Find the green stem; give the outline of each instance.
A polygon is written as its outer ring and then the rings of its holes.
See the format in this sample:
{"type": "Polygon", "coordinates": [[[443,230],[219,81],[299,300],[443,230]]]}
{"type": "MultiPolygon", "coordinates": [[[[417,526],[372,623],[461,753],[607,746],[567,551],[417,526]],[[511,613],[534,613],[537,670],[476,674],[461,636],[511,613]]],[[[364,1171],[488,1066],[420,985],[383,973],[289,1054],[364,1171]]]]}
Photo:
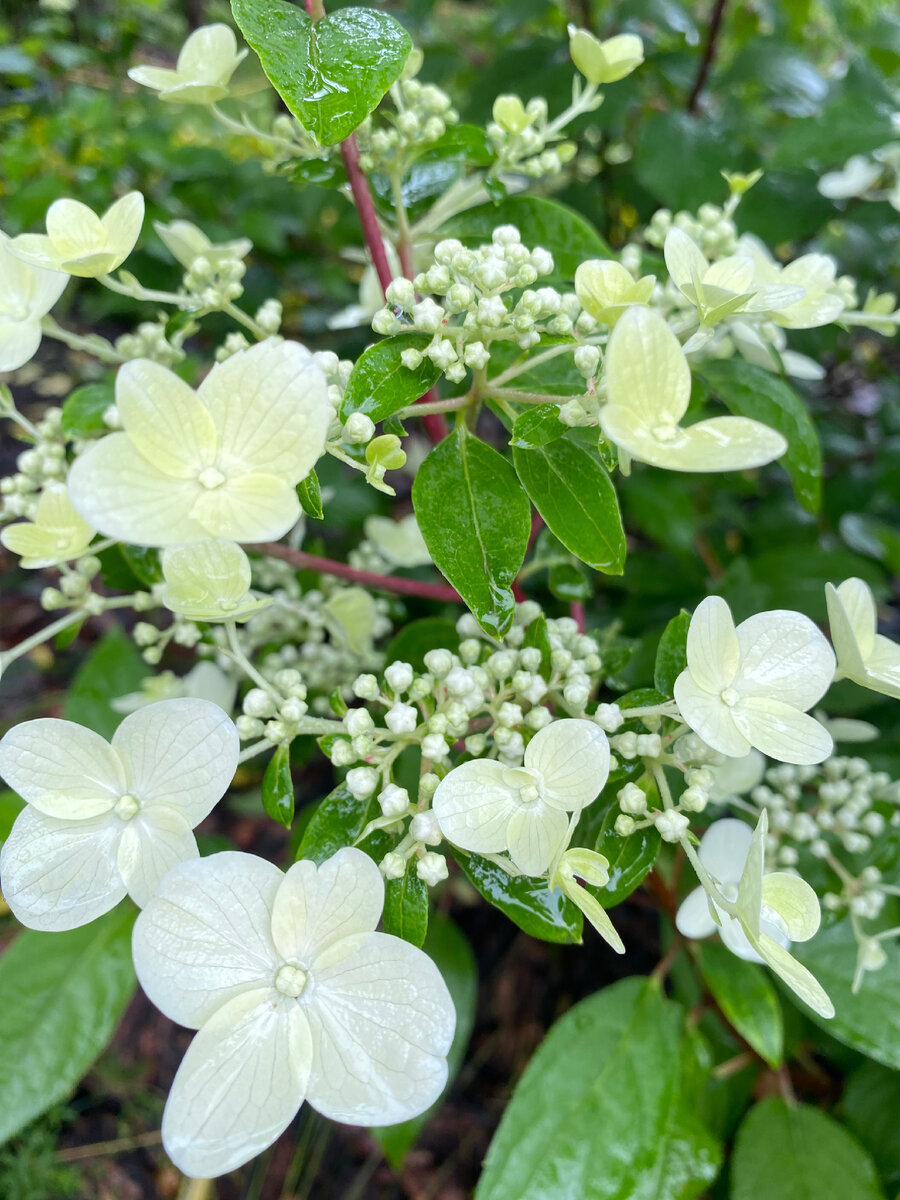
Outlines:
{"type": "Polygon", "coordinates": [[[249,679],[269,695],[275,702],[276,708],[280,708],[284,698],[272,684],[262,676],[260,672],[251,664],[240,645],[235,622],[231,620],[224,622],[224,627],[229,646],[230,656],[242,669],[249,679]]]}
{"type": "MultiPolygon", "coordinates": [[[[78,622],[98,614],[86,612],[84,608],[80,608],[65,615],[6,651],[0,653],[0,670],[5,671],[9,664],[78,622]]],[[[117,608],[132,607],[135,599],[134,595],[105,600],[102,612],[117,608]]]]}
{"type": "Polygon", "coordinates": [[[226,301],[223,306],[222,311],[247,328],[259,341],[264,341],[269,335],[251,317],[238,307],[231,301],[226,301]]]}
{"type": "Polygon", "coordinates": [[[195,305],[195,300],[187,295],[147,289],[138,283],[134,285],[125,284],[108,275],[97,276],[97,281],[115,293],[140,301],[154,302],[171,305],[183,309],[192,309],[195,305]]]}
{"type": "Polygon", "coordinates": [[[101,361],[113,364],[120,364],[128,361],[125,357],[117,352],[110,342],[98,335],[82,336],[69,331],[58,325],[56,321],[50,316],[45,316],[41,321],[41,328],[44,335],[51,337],[62,342],[73,349],[88,352],[101,361]]]}

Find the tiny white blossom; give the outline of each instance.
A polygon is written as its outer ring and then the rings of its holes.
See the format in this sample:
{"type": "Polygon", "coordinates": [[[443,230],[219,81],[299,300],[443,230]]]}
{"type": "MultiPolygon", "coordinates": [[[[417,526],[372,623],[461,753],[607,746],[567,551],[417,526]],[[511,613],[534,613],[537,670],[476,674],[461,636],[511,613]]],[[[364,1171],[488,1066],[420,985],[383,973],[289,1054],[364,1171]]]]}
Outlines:
{"type": "Polygon", "coordinates": [[[142,64],[127,71],[129,77],[137,83],[157,91],[160,99],[167,102],[210,104],[228,95],[228,84],[234,71],[247,53],[246,48],[238,52],[235,35],[229,27],[219,22],[196,29],[186,40],[179,53],[175,70],[142,64]]]}
{"type": "Polygon", "coordinates": [[[819,902],[813,889],[797,875],[782,872],[764,873],[765,841],[768,829],[767,814],[763,809],[755,831],[741,821],[730,818],[715,822],[702,837],[699,853],[700,862],[719,887],[725,899],[735,902],[737,916],[722,912],[701,886],[689,894],[679,908],[675,924],[684,937],[705,938],[717,931],[728,948],[739,957],[769,965],[795,993],[823,1017],[834,1016],[833,1005],[817,980],[787,951],[793,941],[806,941],[816,933],[820,920],[819,902]]]}
{"type": "Polygon", "coordinates": [[[613,329],[605,362],[607,402],[600,410],[600,422],[603,433],[631,458],[673,471],[704,472],[738,470],[766,464],[784,453],[788,445],[780,433],[757,421],[737,416],[723,416],[702,420],[684,428],[680,423],[687,410],[691,391],[691,374],[684,351],[663,317],[653,310],[639,306],[628,307],[613,329]]]}
{"type": "Polygon", "coordinates": [[[74,505],[85,519],[106,535],[142,545],[164,546],[218,537],[241,543],[282,537],[302,514],[294,487],[309,473],[323,450],[330,415],[325,378],[306,349],[298,343],[268,339],[214,367],[196,392],[169,370],[144,358],[121,367],[116,380],[116,401],[124,431],[104,436],[79,455],[70,469],[68,483],[74,505]]]}
{"type": "Polygon", "coordinates": [[[874,597],[870,588],[863,580],[853,577],[836,586],[826,584],[826,598],[832,638],[837,656],[839,672],[858,684],[876,692],[900,699],[900,645],[877,633],[877,611],[874,597]]]}
{"type": "Polygon", "coordinates": [[[161,555],[161,564],[165,583],[161,591],[162,603],[172,611],[190,620],[207,622],[244,621],[273,602],[271,596],[257,597],[250,593],[251,573],[249,561],[243,550],[231,540],[210,538],[200,542],[165,548],[161,555]]]}
{"type": "Polygon", "coordinates": [[[701,602],[692,616],[687,639],[687,667],[675,681],[674,696],[685,722],[710,746],[729,757],[743,758],[752,747],[785,763],[814,764],[823,761],[833,750],[832,738],[807,711],[822,697],[832,681],[836,662],[830,646],[813,622],[801,614],[784,609],[755,614],[735,628],[728,604],[714,595],[701,602]]]}
{"type": "Polygon", "coordinates": [[[830,199],[846,199],[862,195],[875,184],[882,172],[881,164],[864,155],[853,155],[840,170],[828,172],[820,178],[817,186],[819,193],[830,199]]]}
{"type": "Polygon", "coordinates": [[[41,341],[41,320],[57,302],[69,279],[68,274],[30,265],[8,251],[9,238],[0,231],[0,372],[14,371],[29,361],[35,354],[41,341]]]}
{"type": "Polygon", "coordinates": [[[0,541],[8,549],[22,556],[20,564],[23,568],[36,569],[59,564],[77,557],[86,550],[94,535],[94,530],[76,512],[70,500],[67,488],[62,484],[50,484],[43,491],[39,500],[33,522],[20,522],[5,526],[0,532],[0,541]]]}
{"type": "Polygon", "coordinates": [[[46,235],[22,234],[6,243],[8,251],[32,266],[63,272],[75,276],[92,278],[107,274],[122,264],[133,249],[141,230],[144,214],[144,197],[135,190],[116,201],[101,218],[82,202],[66,198],[55,201],[46,213],[46,235]]]}
{"type": "Polygon", "coordinates": [[[198,855],[192,829],[208,815],[231,781],[237,765],[239,740],[233,723],[219,707],[202,699],[173,699],[141,707],[124,720],[109,743],[92,731],[70,721],[42,718],[14,726],[0,742],[0,775],[27,802],[2,849],[0,864],[4,896],[17,919],[33,929],[62,930],[84,925],[114,907],[127,893],[140,905],[147,903],[165,873],[175,864],[198,855]]]}
{"type": "Polygon", "coordinates": [[[346,847],[319,866],[301,859],[287,873],[253,855],[226,851],[173,869],[136,923],[133,946],[137,976],[150,999],[171,1019],[198,1031],[174,1079],[162,1121],[163,1144],[176,1166],[190,1176],[208,1178],[234,1170],[272,1144],[293,1119],[304,1100],[327,1118],[355,1125],[385,1125],[407,1120],[428,1109],[447,1082],[446,1057],[455,1027],[454,1005],[438,969],[425,953],[398,938],[374,931],[383,907],[384,883],[378,868],[362,851],[346,847]]]}
{"type": "Polygon", "coordinates": [[[439,785],[431,802],[445,838],[463,849],[482,854],[508,853],[518,869],[531,876],[546,872],[563,841],[569,821],[568,814],[582,809],[592,802],[604,786],[609,770],[609,748],[605,734],[589,721],[563,718],[535,734],[525,750],[523,767],[506,766],[494,760],[478,759],[461,764],[449,773],[439,785]]]}

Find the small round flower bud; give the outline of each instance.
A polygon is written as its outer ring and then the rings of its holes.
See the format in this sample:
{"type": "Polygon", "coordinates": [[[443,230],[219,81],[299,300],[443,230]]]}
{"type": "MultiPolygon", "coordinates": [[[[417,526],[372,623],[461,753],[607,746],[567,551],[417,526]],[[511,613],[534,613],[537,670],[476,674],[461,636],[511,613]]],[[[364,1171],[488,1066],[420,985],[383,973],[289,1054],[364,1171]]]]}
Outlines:
{"type": "Polygon", "coordinates": [[[348,766],[356,760],[357,756],[348,740],[342,738],[335,741],[332,746],[330,756],[331,760],[334,765],[339,767],[348,766]]]}
{"type": "Polygon", "coordinates": [[[679,802],[681,806],[691,812],[698,813],[703,812],[707,805],[709,797],[705,789],[693,785],[686,788],[681,795],[679,802]]]}
{"type": "Polygon", "coordinates": [[[403,855],[393,852],[388,852],[381,861],[379,865],[382,874],[388,879],[401,879],[405,875],[406,869],[406,861],[403,855]]]}
{"type": "Polygon", "coordinates": [[[395,703],[385,715],[385,724],[391,732],[400,735],[413,733],[418,723],[418,710],[413,706],[401,703],[395,703]]]}
{"type": "Polygon", "coordinates": [[[672,843],[679,841],[689,827],[689,820],[684,814],[671,810],[667,810],[657,814],[654,818],[654,824],[662,839],[667,842],[672,843]]]}
{"type": "Polygon", "coordinates": [[[487,745],[487,741],[486,736],[482,733],[477,733],[471,735],[465,739],[465,747],[467,752],[475,757],[481,756],[485,752],[487,745]]]}
{"type": "Polygon", "coordinates": [[[343,719],[344,726],[351,737],[369,733],[374,727],[374,722],[370,713],[365,708],[353,708],[348,711],[343,719]]]}
{"type": "Polygon", "coordinates": [[[473,690],[475,682],[470,671],[460,667],[454,667],[447,675],[444,682],[449,692],[456,696],[462,696],[473,690]]]}
{"type": "Polygon", "coordinates": [[[660,736],[656,734],[637,735],[637,752],[639,756],[653,758],[658,758],[662,751],[662,744],[660,736]]]}
{"type": "Polygon", "coordinates": [[[447,878],[449,873],[446,861],[443,855],[429,851],[424,854],[417,862],[416,867],[418,877],[428,886],[435,886],[443,880],[447,878]]]}
{"type": "Polygon", "coordinates": [[[349,416],[343,430],[343,435],[346,441],[352,444],[361,444],[368,443],[375,434],[375,424],[367,415],[357,412],[349,416]]]}
{"type": "Polygon", "coordinates": [[[628,783],[616,794],[621,810],[625,813],[633,815],[643,815],[647,810],[647,798],[643,790],[634,783],[628,783]]]}
{"type": "Polygon", "coordinates": [[[410,687],[414,676],[413,668],[409,663],[397,661],[388,665],[384,672],[384,678],[394,693],[404,692],[410,687]]]}
{"type": "Polygon", "coordinates": [[[607,733],[614,733],[621,727],[625,719],[617,704],[600,703],[597,707],[593,718],[595,723],[607,733]]]}
{"type": "Polygon", "coordinates": [[[413,816],[409,826],[409,832],[416,841],[427,844],[436,845],[440,843],[443,836],[436,816],[432,810],[424,811],[413,816]]]}
{"type": "Polygon", "coordinates": [[[428,801],[432,798],[439,784],[440,780],[436,774],[428,772],[420,776],[419,785],[419,797],[428,801]]]}
{"type": "Polygon", "coordinates": [[[442,679],[449,673],[453,666],[453,657],[448,649],[435,649],[427,652],[424,657],[424,663],[428,671],[438,679],[442,679]]]}
{"type": "Polygon", "coordinates": [[[621,836],[627,836],[633,832],[635,827],[635,822],[632,817],[621,813],[616,819],[614,826],[615,832],[621,836]]]}
{"type": "Polygon", "coordinates": [[[398,306],[405,311],[411,311],[416,302],[415,287],[410,279],[397,277],[389,284],[385,294],[387,303],[398,306]]]}
{"type": "Polygon", "coordinates": [[[361,674],[353,681],[352,688],[355,695],[362,699],[372,701],[377,700],[380,694],[380,689],[376,677],[372,674],[361,674]]]}
{"type": "Polygon", "coordinates": [[[235,725],[241,739],[246,741],[252,738],[258,738],[262,736],[264,727],[262,722],[256,718],[241,714],[235,720],[235,725]]]}
{"type": "Polygon", "coordinates": [[[447,757],[449,753],[449,746],[442,736],[435,734],[429,734],[424,737],[421,744],[422,754],[424,757],[435,761],[439,761],[447,757]]]}
{"type": "Polygon", "coordinates": [[[379,780],[379,775],[375,770],[369,767],[360,767],[349,770],[346,777],[346,784],[352,795],[357,799],[365,799],[371,796],[374,792],[379,780]]]}
{"type": "Polygon", "coordinates": [[[405,816],[409,809],[410,802],[407,790],[390,782],[378,795],[378,802],[385,817],[395,817],[399,818],[405,816]]]}
{"type": "Polygon", "coordinates": [[[530,729],[536,731],[546,727],[552,721],[552,713],[548,708],[541,706],[537,706],[532,708],[526,716],[524,723],[530,729]]]}
{"type": "Polygon", "coordinates": [[[614,743],[616,749],[625,759],[633,759],[637,754],[637,739],[638,735],[632,731],[615,736],[614,743]]]}
{"type": "Polygon", "coordinates": [[[280,714],[283,720],[292,724],[298,724],[306,714],[308,707],[305,702],[297,698],[289,698],[281,707],[280,714]]]}

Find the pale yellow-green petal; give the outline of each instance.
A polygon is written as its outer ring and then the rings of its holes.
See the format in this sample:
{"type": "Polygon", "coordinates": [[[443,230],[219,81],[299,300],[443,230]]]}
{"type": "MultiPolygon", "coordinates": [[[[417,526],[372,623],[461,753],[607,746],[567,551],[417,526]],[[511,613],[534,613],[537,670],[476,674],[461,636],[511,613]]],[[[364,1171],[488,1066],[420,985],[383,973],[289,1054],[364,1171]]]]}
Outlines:
{"type": "Polygon", "coordinates": [[[703,600],[694,611],[689,627],[686,644],[687,663],[692,677],[701,687],[711,692],[719,692],[733,683],[740,661],[740,649],[730,608],[725,600],[717,596],[710,596],[703,600]]]}
{"type": "Polygon", "coordinates": [[[61,258],[76,259],[105,249],[106,236],[101,219],[88,206],[74,199],[62,198],[50,205],[46,217],[47,234],[61,258]]]}
{"type": "Polygon", "coordinates": [[[703,277],[704,290],[709,287],[720,288],[733,293],[743,293],[751,289],[754,271],[754,264],[752,258],[735,255],[717,261],[710,266],[703,277]]]}
{"type": "Polygon", "coordinates": [[[134,82],[158,91],[163,91],[176,85],[180,77],[175,70],[144,65],[139,65],[128,70],[127,74],[134,82]]]}
{"type": "Polygon", "coordinates": [[[752,615],[738,626],[737,637],[741,652],[740,690],[744,696],[779,701],[805,711],[818,702],[831,684],[835,670],[835,657],[830,645],[815,623],[803,614],[790,610],[772,610],[752,615]]]}
{"type": "Polygon", "coordinates": [[[808,941],[818,931],[821,916],[818,898],[811,886],[799,876],[786,872],[774,872],[763,876],[762,903],[775,912],[784,924],[788,937],[794,942],[808,941]]]}
{"type": "Polygon", "coordinates": [[[751,943],[755,945],[755,940],[759,935],[762,906],[762,895],[765,853],[765,843],[768,830],[768,818],[767,811],[762,809],[756,827],[751,838],[735,901],[738,916],[751,943]]]}
{"type": "Polygon", "coordinates": [[[733,717],[733,709],[725,705],[718,694],[703,688],[694,680],[689,670],[685,670],[677,677],[674,687],[674,697],[684,720],[709,746],[730,757],[741,758],[749,752],[751,745],[736,726],[733,717]]]}
{"type": "Polygon", "coordinates": [[[822,1017],[829,1018],[834,1016],[834,1007],[826,992],[812,974],[785,949],[765,934],[761,934],[755,947],[769,967],[783,980],[794,993],[822,1017]]]}
{"type": "Polygon", "coordinates": [[[60,270],[60,256],[49,237],[41,234],[23,234],[10,240],[6,245],[9,253],[27,263],[47,270],[60,270]]]}
{"type": "Polygon", "coordinates": [[[658,312],[636,305],[625,312],[616,325],[610,338],[605,365],[608,404],[601,410],[604,414],[611,409],[632,415],[636,426],[651,433],[658,426],[675,426],[686,411],[691,391],[690,369],[678,340],[658,312]]]}
{"type": "Polygon", "coordinates": [[[750,744],[768,756],[782,762],[800,765],[815,765],[825,760],[833,751],[833,740],[825,728],[814,718],[783,702],[762,697],[750,697],[735,706],[732,711],[735,725],[750,744]]]}
{"type": "Polygon", "coordinates": [[[140,233],[144,216],[144,199],[140,192],[134,191],[122,197],[111,206],[101,219],[106,241],[105,247],[114,257],[112,269],[120,265],[132,251],[140,233]]]}
{"type": "Polygon", "coordinates": [[[195,392],[171,370],[148,359],[135,359],[121,367],[116,378],[116,404],[124,429],[134,446],[147,461],[164,473],[180,479],[195,479],[215,460],[216,432],[211,416],[195,392]]]}
{"type": "Polygon", "coordinates": [[[204,491],[197,497],[190,511],[191,520],[198,524],[206,536],[219,537],[242,543],[274,540],[284,535],[299,520],[301,509],[294,487],[284,479],[268,474],[249,474],[230,479],[221,486],[204,491]]]}
{"type": "Polygon", "coordinates": [[[672,226],[667,235],[664,244],[664,253],[666,265],[671,278],[678,287],[683,289],[704,277],[709,267],[707,260],[695,242],[682,230],[672,226]]]}
{"type": "Polygon", "coordinates": [[[530,804],[518,804],[510,817],[507,829],[507,840],[509,855],[516,866],[528,876],[538,876],[546,872],[562,845],[568,826],[567,813],[538,802],[530,804]]]}
{"type": "Polygon", "coordinates": [[[608,944],[619,954],[625,954],[625,947],[608,914],[601,904],[587,889],[581,887],[574,879],[560,882],[562,889],[569,898],[581,911],[593,927],[608,944]]]}

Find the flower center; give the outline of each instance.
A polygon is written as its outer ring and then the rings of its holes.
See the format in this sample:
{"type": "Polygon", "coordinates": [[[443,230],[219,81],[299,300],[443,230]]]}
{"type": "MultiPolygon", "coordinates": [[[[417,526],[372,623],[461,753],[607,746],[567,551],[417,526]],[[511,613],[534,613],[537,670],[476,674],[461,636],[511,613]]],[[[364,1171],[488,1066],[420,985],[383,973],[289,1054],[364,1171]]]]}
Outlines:
{"type": "Polygon", "coordinates": [[[739,694],[733,687],[728,687],[720,692],[720,699],[724,705],[730,708],[736,704],[740,698],[739,694]]]}
{"type": "Polygon", "coordinates": [[[274,983],[276,990],[287,997],[296,998],[302,994],[308,982],[308,973],[302,968],[293,964],[284,964],[277,970],[274,983]]]}
{"type": "Polygon", "coordinates": [[[540,799],[540,791],[536,784],[532,783],[524,786],[519,789],[519,801],[525,804],[530,804],[534,803],[540,799]]]}
{"type": "Polygon", "coordinates": [[[211,466],[204,469],[198,476],[198,482],[205,488],[210,489],[214,489],[222,485],[225,481],[225,475],[220,472],[217,468],[211,466]]]}
{"type": "Polygon", "coordinates": [[[140,801],[132,794],[127,793],[120,796],[113,810],[118,817],[124,821],[130,820],[136,816],[140,809],[140,801]]]}

